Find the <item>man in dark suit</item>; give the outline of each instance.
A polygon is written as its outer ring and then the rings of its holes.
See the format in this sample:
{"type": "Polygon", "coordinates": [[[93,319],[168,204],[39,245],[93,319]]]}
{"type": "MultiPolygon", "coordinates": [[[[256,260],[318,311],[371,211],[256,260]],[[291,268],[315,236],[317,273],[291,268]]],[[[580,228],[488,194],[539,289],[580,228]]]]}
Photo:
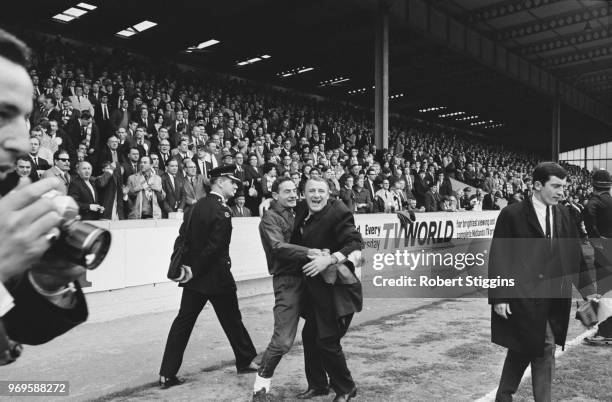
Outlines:
{"type": "Polygon", "coordinates": [[[95,181],[99,195],[100,203],[104,209],[102,214],[101,219],[116,220],[121,220],[126,219],[129,207],[128,200],[127,187],[124,192],[122,181],[122,167],[118,165],[113,166],[111,162],[104,162],[102,169],[102,175],[98,176],[95,181]]]}
{"type": "Polygon", "coordinates": [[[127,160],[124,154],[119,148],[119,140],[116,136],[112,135],[108,139],[105,146],[98,152],[96,153],[95,157],[96,163],[94,167],[94,174],[98,175],[101,174],[104,164],[108,162],[114,163],[116,167],[122,164],[127,160]]]}
{"type": "Polygon", "coordinates": [[[350,276],[354,279],[354,268],[347,258],[352,252],[361,250],[363,242],[360,234],[355,227],[353,215],[341,200],[329,200],[329,188],[326,180],[319,178],[311,178],[306,183],[305,188],[306,204],[297,205],[294,228],[291,243],[319,250],[328,249],[332,254],[323,254],[318,256],[304,255],[302,259],[304,263],[303,272],[306,277],[306,287],[303,316],[307,319],[302,332],[305,360],[305,369],[309,389],[297,397],[306,398],[320,394],[328,388],[328,375],[330,385],[336,393],[336,400],[348,401],[356,395],[356,387],[346,363],[340,342],[348,329],[354,313],[361,310],[362,295],[360,283],[355,280],[352,285],[330,286],[319,274],[331,266],[342,262],[351,268],[350,276]]]}
{"type": "Polygon", "coordinates": [[[162,176],[162,187],[166,195],[164,202],[162,213],[162,218],[167,218],[170,212],[177,212],[178,209],[182,207],[184,200],[184,192],[182,175],[178,174],[178,161],[171,159],[166,167],[166,171],[162,176]]]}
{"type": "Polygon", "coordinates": [[[135,174],[139,171],[138,166],[138,162],[140,158],[140,153],[137,147],[130,147],[128,155],[128,160],[121,165],[122,169],[122,173],[123,183],[125,185],[129,176],[135,174]]]}
{"type": "Polygon", "coordinates": [[[99,204],[99,197],[94,183],[91,183],[92,167],[90,163],[84,161],[77,164],[77,170],[78,176],[73,180],[71,182],[68,189],[68,195],[74,199],[79,207],[79,214],[83,220],[99,220],[105,208],[99,204]]]}
{"type": "Polygon", "coordinates": [[[159,155],[159,165],[160,169],[165,170],[169,162],[169,161],[173,159],[170,150],[170,143],[168,139],[162,139],[159,143],[157,154],[159,155]]]}
{"type": "Polygon", "coordinates": [[[115,132],[120,128],[128,129],[129,124],[131,121],[131,114],[128,108],[129,104],[128,100],[124,99],[121,103],[121,106],[112,112],[110,122],[112,131],[115,132]]]}
{"type": "Polygon", "coordinates": [[[30,178],[33,182],[38,180],[43,172],[51,168],[51,166],[47,160],[39,157],[40,141],[38,137],[30,137],[30,151],[28,157],[32,165],[32,169],[30,174],[30,178]]]}
{"type": "Polygon", "coordinates": [[[234,217],[251,217],[251,211],[245,207],[245,194],[240,191],[236,193],[235,201],[235,205],[231,207],[232,215],[234,217]]]}
{"type": "Polygon", "coordinates": [[[79,144],[83,142],[87,143],[87,151],[88,155],[91,155],[98,149],[100,136],[98,127],[93,121],[92,115],[86,110],[81,113],[79,118],[71,122],[69,126],[66,128],[66,132],[71,140],[72,144],[79,144]]]}
{"type": "Polygon", "coordinates": [[[60,112],[57,108],[57,100],[51,95],[45,95],[44,99],[43,108],[42,112],[39,119],[46,118],[49,120],[60,120],[61,116],[60,112]]]}
{"type": "Polygon", "coordinates": [[[100,101],[95,104],[94,109],[94,119],[96,123],[99,128],[101,135],[101,143],[103,143],[114,133],[113,126],[111,123],[111,115],[113,111],[108,102],[108,97],[105,93],[101,93],[100,101]]]}
{"type": "Polygon", "coordinates": [[[257,354],[254,346],[241,318],[236,291],[236,283],[230,270],[231,266],[229,251],[232,230],[230,210],[226,203],[227,199],[233,197],[237,188],[237,180],[232,174],[234,167],[228,166],[211,171],[212,190],[208,197],[201,199],[186,216],[183,226],[190,220],[186,217],[191,216],[189,228],[181,228],[186,234],[186,244],[193,243],[194,247],[189,247],[184,263],[185,276],[179,286],[183,287],[183,291],[180,310],[171,327],[160,369],[160,387],[165,388],[183,383],[176,375],[180,367],[190,334],[199,314],[207,302],[211,302],[219,320],[233,349],[236,359],[236,367],[239,374],[257,371],[258,366],[252,362],[257,354]]]}
{"type": "Polygon", "coordinates": [[[376,169],[370,167],[367,171],[367,176],[365,180],[364,185],[365,189],[370,193],[370,199],[374,200],[376,193],[380,188],[380,184],[377,178],[376,169]]]}
{"type": "Polygon", "coordinates": [[[138,118],[137,117],[138,126],[144,128],[147,134],[147,137],[150,137],[155,131],[154,125],[155,123],[154,118],[150,116],[149,115],[148,109],[143,107],[140,111],[140,114],[138,118]]]}
{"type": "Polygon", "coordinates": [[[538,165],[533,172],[534,196],[505,207],[498,216],[489,257],[489,278],[513,279],[516,286],[500,287],[489,289],[489,302],[492,306],[491,311],[492,342],[508,349],[496,397],[496,401],[511,401],[526,368],[531,364],[533,388],[535,401],[550,401],[554,362],[555,344],[564,346],[566,340],[572,296],[572,282],[588,298],[594,297],[595,290],[584,260],[576,227],[567,209],[557,203],[562,199],[567,173],[561,166],[552,162],[545,162],[538,165]]]}
{"type": "Polygon", "coordinates": [[[425,194],[424,205],[425,203],[425,212],[436,212],[440,210],[440,203],[442,199],[440,195],[437,183],[431,183],[429,190],[425,194]]]}
{"type": "Polygon", "coordinates": [[[193,160],[196,165],[196,171],[198,175],[202,175],[203,177],[208,178],[211,170],[213,169],[212,164],[208,161],[206,159],[207,154],[206,150],[205,145],[199,145],[197,148],[197,154],[193,156],[192,160],[193,160]]]}
{"type": "Polygon", "coordinates": [[[114,106],[112,107],[116,110],[123,108],[124,103],[126,110],[129,106],[129,101],[125,93],[125,88],[123,87],[119,87],[116,93],[110,95],[109,102],[114,106]]]}

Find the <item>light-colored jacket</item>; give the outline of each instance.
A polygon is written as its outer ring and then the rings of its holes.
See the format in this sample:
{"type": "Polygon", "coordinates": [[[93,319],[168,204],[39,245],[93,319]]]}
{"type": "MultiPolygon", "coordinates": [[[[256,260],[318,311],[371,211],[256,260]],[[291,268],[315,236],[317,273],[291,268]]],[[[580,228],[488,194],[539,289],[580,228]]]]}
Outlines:
{"type": "Polygon", "coordinates": [[[127,219],[142,219],[142,206],[147,196],[144,187],[149,187],[152,189],[159,189],[159,191],[154,191],[152,196],[153,200],[152,205],[153,219],[162,219],[162,209],[159,203],[164,200],[166,195],[163,190],[160,176],[154,174],[150,176],[148,181],[142,173],[136,173],[128,177],[127,184],[129,197],[130,211],[127,219]]]}

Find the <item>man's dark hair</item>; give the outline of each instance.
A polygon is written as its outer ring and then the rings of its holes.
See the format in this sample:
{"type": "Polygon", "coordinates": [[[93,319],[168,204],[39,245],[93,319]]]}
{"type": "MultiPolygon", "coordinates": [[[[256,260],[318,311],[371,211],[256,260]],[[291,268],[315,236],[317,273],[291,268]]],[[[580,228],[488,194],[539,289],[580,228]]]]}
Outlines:
{"type": "Polygon", "coordinates": [[[30,164],[31,167],[32,165],[32,163],[28,156],[21,156],[17,158],[16,163],[20,161],[26,162],[30,164]]]}
{"type": "Polygon", "coordinates": [[[8,60],[25,68],[27,68],[30,61],[31,51],[25,43],[13,35],[4,30],[0,29],[0,56],[8,60]]]}
{"type": "Polygon", "coordinates": [[[52,96],[47,94],[46,96],[45,94],[45,100],[50,100],[53,105],[53,106],[57,106],[57,100],[52,96]]]}
{"type": "Polygon", "coordinates": [[[271,191],[274,193],[278,193],[280,185],[285,182],[289,182],[293,183],[293,181],[291,178],[287,177],[282,177],[274,182],[272,185],[271,191]]]}
{"type": "Polygon", "coordinates": [[[80,119],[85,120],[91,119],[92,117],[91,112],[87,110],[84,110],[81,112],[80,119]]]}
{"type": "Polygon", "coordinates": [[[58,160],[60,159],[60,155],[64,154],[69,156],[68,157],[70,158],[70,154],[69,153],[66,149],[62,148],[59,148],[54,154],[54,160],[58,160]]]}
{"type": "Polygon", "coordinates": [[[533,182],[539,181],[543,187],[548,180],[549,180],[551,176],[555,176],[561,179],[565,179],[568,173],[563,167],[558,164],[554,162],[542,162],[536,166],[533,172],[533,182]]]}

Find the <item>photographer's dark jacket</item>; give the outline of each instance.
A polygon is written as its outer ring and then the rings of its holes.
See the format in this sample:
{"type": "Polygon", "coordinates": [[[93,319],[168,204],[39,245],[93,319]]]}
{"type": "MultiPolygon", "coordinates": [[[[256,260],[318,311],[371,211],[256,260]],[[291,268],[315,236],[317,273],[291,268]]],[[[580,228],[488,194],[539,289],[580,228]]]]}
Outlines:
{"type": "Polygon", "coordinates": [[[178,285],[205,294],[218,294],[236,292],[236,286],[231,270],[231,262],[229,251],[232,231],[231,210],[217,193],[210,193],[207,197],[200,199],[193,207],[190,227],[187,233],[188,253],[184,264],[192,268],[193,277],[188,283],[178,285]]]}
{"type": "Polygon", "coordinates": [[[517,352],[539,356],[543,354],[545,343],[546,322],[550,323],[557,345],[565,346],[572,298],[572,282],[585,296],[595,293],[593,281],[584,259],[576,228],[566,207],[559,205],[551,207],[554,220],[552,242],[546,238],[536,214],[531,198],[522,201],[505,207],[498,216],[489,255],[489,278],[515,279],[515,287],[499,287],[489,290],[489,303],[493,305],[499,303],[509,303],[511,314],[509,319],[504,319],[491,310],[492,342],[517,352]]]}
{"type": "Polygon", "coordinates": [[[66,332],[87,319],[88,315],[87,305],[79,284],[75,282],[77,290],[74,296],[76,300],[75,306],[70,309],[61,308],[50,302],[33,288],[26,273],[4,284],[14,299],[14,307],[2,317],[9,338],[20,343],[36,345],[45,343],[66,332]]]}

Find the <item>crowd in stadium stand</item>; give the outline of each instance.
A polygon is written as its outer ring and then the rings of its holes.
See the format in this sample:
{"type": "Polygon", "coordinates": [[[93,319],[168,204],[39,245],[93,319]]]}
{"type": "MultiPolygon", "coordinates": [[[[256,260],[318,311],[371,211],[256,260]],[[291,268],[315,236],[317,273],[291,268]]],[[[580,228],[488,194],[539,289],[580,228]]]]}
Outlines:
{"type": "MultiPolygon", "coordinates": [[[[539,160],[534,155],[486,144],[472,137],[433,128],[411,126],[397,119],[391,122],[389,149],[377,149],[373,141],[372,113],[355,106],[320,100],[243,81],[202,72],[185,71],[164,62],[153,63],[138,59],[116,50],[93,49],[57,40],[30,39],[35,55],[30,73],[35,86],[34,109],[31,118],[31,155],[18,161],[16,174],[36,180],[40,177],[57,176],[65,182],[68,193],[76,199],[85,219],[125,219],[166,218],[173,212],[184,211],[207,194],[211,169],[235,163],[235,174],[242,182],[231,208],[237,216],[259,215],[270,197],[272,184],[277,177],[288,176],[294,180],[302,196],[305,181],[310,177],[321,176],[327,180],[333,197],[341,198],[355,213],[419,211],[495,210],[530,195],[532,183],[529,175],[539,160]]],[[[567,165],[570,173],[566,204],[579,212],[591,193],[589,172],[567,165]]]]}

